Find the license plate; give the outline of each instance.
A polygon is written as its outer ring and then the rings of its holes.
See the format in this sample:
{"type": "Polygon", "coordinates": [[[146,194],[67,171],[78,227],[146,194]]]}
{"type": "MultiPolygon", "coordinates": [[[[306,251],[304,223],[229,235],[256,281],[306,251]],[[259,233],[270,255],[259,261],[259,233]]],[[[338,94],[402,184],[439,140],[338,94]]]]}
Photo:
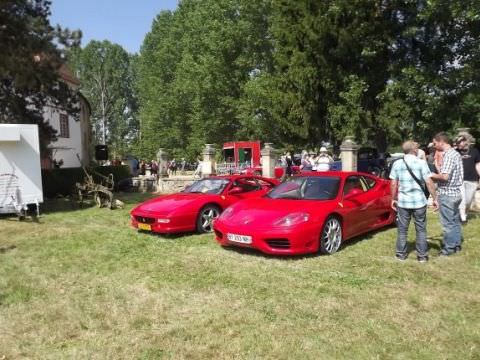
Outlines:
{"type": "Polygon", "coordinates": [[[142,230],[151,231],[151,226],[150,224],[138,223],[138,229],[142,230]]]}
{"type": "Polygon", "coordinates": [[[252,242],[252,237],[250,236],[240,235],[228,233],[227,235],[227,239],[230,241],[240,243],[247,244],[251,244],[252,242]]]}

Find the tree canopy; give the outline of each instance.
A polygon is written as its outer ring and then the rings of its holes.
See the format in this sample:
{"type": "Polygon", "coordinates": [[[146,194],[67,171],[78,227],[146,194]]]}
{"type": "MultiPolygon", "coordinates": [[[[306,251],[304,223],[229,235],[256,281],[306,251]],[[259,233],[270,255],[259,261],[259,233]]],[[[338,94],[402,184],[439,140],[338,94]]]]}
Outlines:
{"type": "Polygon", "coordinates": [[[459,125],[472,127],[478,133],[479,98],[480,2],[473,0],[462,1],[400,0],[327,0],[323,1],[305,0],[264,0],[255,2],[240,0],[182,0],[175,12],[163,12],[157,16],[139,54],[137,87],[139,99],[140,149],[144,155],[153,155],[158,147],[164,147],[176,153],[196,153],[204,143],[217,143],[238,139],[267,140],[282,146],[315,147],[323,141],[339,143],[345,135],[354,135],[359,142],[375,145],[383,149],[413,135],[418,141],[427,142],[435,131],[450,130],[459,125]]]}
{"type": "Polygon", "coordinates": [[[78,111],[78,99],[75,91],[71,89],[60,79],[59,70],[64,61],[65,50],[79,44],[81,32],[71,32],[67,29],[55,28],[50,25],[48,18],[50,11],[50,1],[38,0],[33,1],[23,0],[0,0],[0,47],[2,54],[0,58],[0,122],[7,123],[33,123],[39,125],[42,152],[46,150],[46,145],[55,138],[55,131],[43,118],[44,106],[48,105],[65,110],[74,116],[78,111]]]}
{"type": "Polygon", "coordinates": [[[125,155],[131,148],[136,140],[138,128],[135,114],[137,106],[134,88],[134,67],[135,57],[127,53],[120,45],[112,43],[106,40],[102,41],[91,40],[83,49],[78,48],[69,53],[68,57],[70,66],[74,69],[81,83],[81,91],[87,98],[92,108],[91,123],[96,144],[109,144],[114,157],[125,155]]]}
{"type": "MultiPolygon", "coordinates": [[[[129,55],[121,46],[105,41],[92,41],[83,49],[69,50],[69,61],[82,82],[82,89],[92,106],[92,123],[97,143],[107,142],[115,154],[122,155],[134,148],[138,156],[152,158],[160,147],[168,149],[173,155],[195,157],[205,143],[221,144],[233,140],[258,140],[272,142],[281,147],[315,148],[325,141],[337,144],[347,135],[354,135],[358,143],[374,145],[383,150],[409,137],[426,143],[437,130],[451,131],[460,126],[471,127],[474,135],[480,135],[480,2],[476,0],[257,0],[181,0],[176,11],[164,11],[157,15],[138,55],[129,55]]],[[[3,54],[0,60],[0,121],[38,123],[48,139],[54,136],[52,129],[42,121],[42,110],[45,103],[75,111],[75,95],[58,80],[58,69],[64,60],[65,51],[78,43],[79,34],[52,27],[48,21],[50,1],[2,0],[0,6],[0,44],[3,54]]]]}

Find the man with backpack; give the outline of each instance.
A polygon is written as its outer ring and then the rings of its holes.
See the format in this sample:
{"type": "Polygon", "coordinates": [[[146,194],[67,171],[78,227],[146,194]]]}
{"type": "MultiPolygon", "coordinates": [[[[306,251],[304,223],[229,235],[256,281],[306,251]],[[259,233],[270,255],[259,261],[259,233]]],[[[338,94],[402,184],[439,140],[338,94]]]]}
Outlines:
{"type": "Polygon", "coordinates": [[[405,155],[403,159],[394,162],[390,173],[392,201],[391,207],[397,211],[397,228],[396,259],[405,261],[408,255],[407,250],[407,242],[408,230],[411,218],[413,217],[416,231],[416,242],[417,260],[420,262],[428,262],[428,246],[426,238],[426,224],[427,220],[426,215],[428,190],[432,196],[436,205],[436,191],[435,186],[431,178],[432,175],[429,169],[426,161],[417,158],[416,150],[417,146],[415,142],[411,141],[407,141],[403,143],[402,148],[405,155]]]}

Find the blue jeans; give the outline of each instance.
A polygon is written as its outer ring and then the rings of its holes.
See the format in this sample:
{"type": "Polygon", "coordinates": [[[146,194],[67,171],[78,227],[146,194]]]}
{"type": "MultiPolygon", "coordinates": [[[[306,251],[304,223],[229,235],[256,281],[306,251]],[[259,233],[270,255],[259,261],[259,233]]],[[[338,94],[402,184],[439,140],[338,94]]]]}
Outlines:
{"type": "Polygon", "coordinates": [[[426,227],[426,206],[416,209],[398,208],[397,219],[397,233],[396,254],[400,257],[407,257],[407,244],[408,230],[411,218],[413,216],[416,232],[416,246],[417,256],[421,257],[425,257],[428,255],[428,251],[426,227]]]}
{"type": "Polygon", "coordinates": [[[462,239],[462,232],[459,206],[462,199],[461,195],[455,196],[449,196],[441,194],[438,196],[440,220],[443,230],[443,251],[449,254],[454,252],[456,247],[461,245],[462,239]]]}

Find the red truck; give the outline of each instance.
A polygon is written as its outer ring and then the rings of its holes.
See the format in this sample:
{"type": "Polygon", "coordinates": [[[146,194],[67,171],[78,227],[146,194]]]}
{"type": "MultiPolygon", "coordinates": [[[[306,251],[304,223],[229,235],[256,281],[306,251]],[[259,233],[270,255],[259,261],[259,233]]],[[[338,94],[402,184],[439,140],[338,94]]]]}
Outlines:
{"type": "MultiPolygon", "coordinates": [[[[225,161],[224,163],[217,164],[217,172],[222,173],[238,173],[254,175],[262,175],[262,170],[260,149],[261,149],[259,141],[239,141],[235,142],[228,142],[223,144],[223,157],[225,161]]],[[[275,178],[281,178],[284,172],[284,169],[280,161],[275,168],[275,178]]],[[[294,165],[292,168],[293,173],[298,173],[300,170],[299,166],[294,165]]]]}

